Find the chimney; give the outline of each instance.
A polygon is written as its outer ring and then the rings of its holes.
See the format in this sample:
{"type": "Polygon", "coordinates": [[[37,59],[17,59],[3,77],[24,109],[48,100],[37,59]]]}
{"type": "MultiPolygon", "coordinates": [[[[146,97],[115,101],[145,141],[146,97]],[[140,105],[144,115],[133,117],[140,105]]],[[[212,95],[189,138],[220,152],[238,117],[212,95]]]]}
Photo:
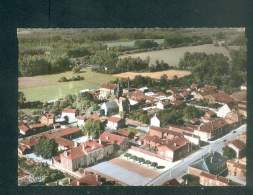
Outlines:
{"type": "Polygon", "coordinates": [[[78,143],[76,142],[74,142],[74,147],[77,147],[78,145],[78,143]]]}
{"type": "Polygon", "coordinates": [[[98,141],[100,145],[101,144],[102,144],[100,137],[98,141]]]}
{"type": "Polygon", "coordinates": [[[96,180],[97,182],[100,181],[100,177],[97,173],[95,176],[96,176],[96,180]]]}
{"type": "Polygon", "coordinates": [[[85,144],[82,144],[82,151],[85,152],[85,144]]]}
{"type": "Polygon", "coordinates": [[[64,156],[67,157],[68,156],[68,152],[66,151],[64,151],[64,156]]]}

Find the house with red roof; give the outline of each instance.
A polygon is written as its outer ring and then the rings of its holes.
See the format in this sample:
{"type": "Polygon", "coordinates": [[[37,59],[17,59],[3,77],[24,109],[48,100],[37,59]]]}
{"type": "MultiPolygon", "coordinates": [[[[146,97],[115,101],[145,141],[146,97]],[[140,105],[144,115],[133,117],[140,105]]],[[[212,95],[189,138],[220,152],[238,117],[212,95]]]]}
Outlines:
{"type": "Polygon", "coordinates": [[[53,165],[70,171],[75,171],[79,169],[79,168],[83,168],[95,163],[100,160],[111,155],[112,154],[114,150],[113,145],[107,142],[105,143],[100,142],[102,141],[96,140],[89,140],[77,146],[65,151],[57,156],[53,157],[53,165]]]}
{"type": "Polygon", "coordinates": [[[99,139],[103,142],[101,143],[105,142],[109,142],[108,143],[117,145],[118,147],[119,148],[123,150],[127,149],[129,145],[128,142],[129,144],[129,139],[127,137],[123,136],[108,132],[109,131],[104,131],[100,136],[100,138],[99,139]]]}
{"type": "Polygon", "coordinates": [[[230,180],[224,177],[220,176],[214,175],[205,171],[202,171],[200,174],[199,179],[200,177],[199,183],[204,186],[229,186],[230,184],[230,180]]]}
{"type": "Polygon", "coordinates": [[[76,122],[77,118],[76,120],[76,117],[78,113],[76,109],[66,108],[62,111],[61,118],[62,120],[66,120],[68,123],[72,123],[76,122]]]}
{"type": "Polygon", "coordinates": [[[54,124],[55,120],[54,114],[52,113],[47,112],[43,114],[40,119],[40,123],[46,125],[46,126],[50,126],[54,124]]]}
{"type": "Polygon", "coordinates": [[[210,122],[200,124],[197,128],[194,129],[194,135],[199,136],[201,141],[207,141],[212,139],[216,137],[218,137],[222,135],[228,131],[228,124],[225,119],[221,118],[217,119],[215,119],[210,121],[210,122]]]}
{"type": "Polygon", "coordinates": [[[21,124],[20,123],[18,127],[19,129],[19,133],[23,135],[26,135],[30,129],[26,124],[22,123],[21,124]]]}
{"type": "Polygon", "coordinates": [[[107,124],[108,125],[106,125],[108,129],[110,129],[115,130],[119,128],[123,128],[125,125],[125,120],[117,116],[110,116],[109,118],[108,116],[107,124]]]}
{"type": "Polygon", "coordinates": [[[37,143],[38,142],[38,138],[30,137],[32,138],[25,139],[20,142],[18,148],[18,155],[21,156],[29,153],[32,152],[32,151],[34,147],[37,143]]]}
{"type": "Polygon", "coordinates": [[[87,185],[96,186],[100,186],[102,183],[101,176],[93,173],[88,173],[90,174],[85,174],[85,176],[81,177],[83,178],[77,179],[71,182],[71,186],[84,186],[82,185],[87,186],[87,185]]]}
{"type": "Polygon", "coordinates": [[[228,143],[228,147],[229,147],[235,151],[236,153],[236,158],[241,158],[245,156],[245,154],[246,144],[240,140],[239,139],[235,139],[237,140],[234,140],[228,143]]]}
{"type": "Polygon", "coordinates": [[[149,150],[162,158],[166,160],[173,161],[177,160],[181,158],[190,152],[190,143],[184,136],[182,132],[173,131],[168,128],[164,128],[156,127],[151,126],[147,135],[142,138],[141,143],[143,147],[149,150]]]}
{"type": "Polygon", "coordinates": [[[240,180],[245,181],[246,184],[246,157],[245,157],[241,159],[237,159],[227,160],[226,165],[227,163],[228,175],[239,179],[240,180]]]}
{"type": "Polygon", "coordinates": [[[106,99],[111,96],[116,94],[117,86],[117,84],[109,83],[105,83],[103,84],[102,84],[100,89],[99,90],[99,99],[106,99]]]}

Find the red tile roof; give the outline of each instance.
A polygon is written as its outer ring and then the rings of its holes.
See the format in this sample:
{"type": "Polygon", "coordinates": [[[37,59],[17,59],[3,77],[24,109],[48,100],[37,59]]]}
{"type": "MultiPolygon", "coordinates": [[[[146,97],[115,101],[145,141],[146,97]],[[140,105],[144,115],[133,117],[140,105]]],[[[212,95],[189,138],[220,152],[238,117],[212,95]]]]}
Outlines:
{"type": "Polygon", "coordinates": [[[246,147],[245,142],[244,144],[241,140],[237,139],[230,142],[230,144],[234,145],[236,147],[240,150],[244,149],[246,147]]]}
{"type": "Polygon", "coordinates": [[[245,91],[240,91],[233,93],[231,96],[232,98],[239,102],[246,102],[247,100],[247,92],[245,91]]]}
{"type": "Polygon", "coordinates": [[[219,91],[219,92],[213,94],[210,96],[214,97],[215,101],[228,104],[234,102],[235,100],[230,96],[224,92],[223,91],[219,91]]]}
{"type": "Polygon", "coordinates": [[[54,132],[45,133],[44,136],[49,139],[52,139],[57,137],[61,137],[68,136],[72,134],[74,134],[82,131],[80,130],[82,129],[80,129],[76,127],[68,127],[70,128],[60,129],[54,132]]]}
{"type": "Polygon", "coordinates": [[[152,126],[150,126],[150,130],[154,130],[158,132],[165,133],[165,136],[168,135],[181,136],[182,134],[175,130],[180,130],[178,129],[180,128],[176,129],[175,125],[174,127],[172,126],[171,126],[168,128],[164,128],[152,126]]]}
{"type": "Polygon", "coordinates": [[[76,147],[72,148],[71,149],[60,154],[61,158],[66,158],[72,160],[80,158],[84,156],[88,153],[99,148],[102,148],[103,146],[104,145],[100,144],[95,140],[90,140],[83,143],[76,147]]]}
{"type": "Polygon", "coordinates": [[[126,125],[139,126],[143,123],[142,122],[135,120],[127,118],[126,121],[126,125]]]}
{"type": "Polygon", "coordinates": [[[48,112],[42,115],[49,119],[53,119],[54,118],[54,114],[52,113],[48,113],[48,112]]]}
{"type": "Polygon", "coordinates": [[[21,123],[18,127],[21,131],[26,132],[29,130],[29,126],[28,128],[27,125],[26,125],[22,123],[22,125],[21,123]]]}
{"type": "Polygon", "coordinates": [[[100,140],[103,142],[108,142],[112,144],[114,143],[118,145],[120,145],[124,143],[126,139],[125,137],[111,133],[107,131],[104,131],[100,136],[100,140]]]}
{"type": "Polygon", "coordinates": [[[200,177],[204,177],[212,180],[216,180],[225,184],[229,184],[229,180],[227,178],[220,176],[214,175],[203,171],[200,173],[200,177]]]}
{"type": "Polygon", "coordinates": [[[40,123],[33,123],[35,124],[31,124],[28,126],[32,129],[35,129],[45,127],[45,125],[40,123]]]}
{"type": "Polygon", "coordinates": [[[119,135],[127,137],[129,136],[129,132],[125,129],[118,129],[117,132],[119,135]]]}
{"type": "Polygon", "coordinates": [[[72,184],[72,186],[87,185],[92,185],[96,186],[101,184],[100,183],[98,180],[97,176],[94,174],[88,174],[90,175],[85,175],[85,176],[79,179],[74,181],[70,184],[72,184]]]}
{"type": "Polygon", "coordinates": [[[38,140],[38,138],[30,137],[32,138],[25,139],[20,142],[20,145],[26,146],[30,147],[30,148],[36,144],[37,144],[38,140]]]}
{"type": "Polygon", "coordinates": [[[111,89],[111,90],[117,87],[117,84],[109,83],[105,83],[101,85],[101,88],[111,89]]]}
{"type": "Polygon", "coordinates": [[[221,128],[227,125],[227,121],[226,123],[225,119],[221,118],[222,119],[218,119],[211,121],[210,122],[201,124],[197,130],[210,133],[217,129],[221,128]]]}
{"type": "Polygon", "coordinates": [[[143,92],[137,90],[133,92],[131,92],[130,97],[130,99],[140,102],[141,101],[145,101],[146,99],[146,97],[143,92]]]}
{"type": "Polygon", "coordinates": [[[182,136],[177,136],[171,139],[161,139],[157,136],[152,136],[146,135],[144,138],[144,140],[150,143],[152,143],[153,142],[156,146],[158,150],[159,151],[163,151],[170,150],[174,151],[188,144],[188,141],[182,136]]]}
{"type": "Polygon", "coordinates": [[[109,122],[117,123],[122,120],[120,117],[112,116],[110,117],[108,117],[108,122],[111,121],[109,122]]]}
{"type": "Polygon", "coordinates": [[[74,143],[73,141],[65,139],[61,137],[58,137],[54,139],[56,143],[60,146],[66,147],[69,148],[73,148],[75,144],[74,143]]]}
{"type": "Polygon", "coordinates": [[[213,94],[217,92],[217,88],[215,86],[205,85],[204,87],[199,89],[200,91],[200,93],[202,96],[209,95],[213,94]]]}
{"type": "MultiPolygon", "coordinates": [[[[233,167],[234,168],[244,169],[245,170],[246,169],[246,165],[241,163],[238,161],[234,159],[232,160],[227,160],[227,164],[231,164],[233,167]]],[[[228,167],[229,169],[229,166],[228,167]]]]}
{"type": "Polygon", "coordinates": [[[95,120],[99,120],[100,119],[100,115],[96,113],[91,114],[88,118],[88,119],[95,120]]]}
{"type": "Polygon", "coordinates": [[[76,109],[66,108],[61,112],[70,113],[76,113],[77,110],[76,109]]]}

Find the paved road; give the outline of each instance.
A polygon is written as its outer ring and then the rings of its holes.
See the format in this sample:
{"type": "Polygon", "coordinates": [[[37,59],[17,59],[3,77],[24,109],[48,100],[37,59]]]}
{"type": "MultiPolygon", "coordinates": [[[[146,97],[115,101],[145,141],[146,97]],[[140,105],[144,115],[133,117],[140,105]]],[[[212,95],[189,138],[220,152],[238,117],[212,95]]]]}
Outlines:
{"type": "Polygon", "coordinates": [[[194,162],[210,152],[215,151],[220,152],[227,142],[237,138],[238,136],[244,132],[246,132],[246,124],[242,125],[241,126],[220,138],[209,142],[209,145],[207,145],[203,147],[194,153],[186,157],[173,167],[160,175],[145,185],[150,186],[154,186],[161,185],[167,181],[174,178],[177,178],[185,174],[187,170],[188,166],[194,162]]]}

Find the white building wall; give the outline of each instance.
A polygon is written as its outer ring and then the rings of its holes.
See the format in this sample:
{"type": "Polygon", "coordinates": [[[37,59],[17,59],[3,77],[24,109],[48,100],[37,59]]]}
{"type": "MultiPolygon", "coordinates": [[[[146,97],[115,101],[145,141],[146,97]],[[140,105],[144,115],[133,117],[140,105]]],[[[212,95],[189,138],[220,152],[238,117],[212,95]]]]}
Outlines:
{"type": "Polygon", "coordinates": [[[76,118],[75,113],[70,113],[62,112],[61,119],[64,119],[65,116],[67,116],[69,120],[69,123],[73,123],[76,122],[76,118]]]}
{"type": "Polygon", "coordinates": [[[160,127],[160,121],[157,117],[156,115],[154,116],[150,119],[150,126],[160,127]]]}
{"type": "Polygon", "coordinates": [[[231,112],[231,110],[227,104],[225,104],[220,108],[219,108],[217,113],[216,113],[218,117],[220,117],[224,118],[225,116],[231,112]]]}

